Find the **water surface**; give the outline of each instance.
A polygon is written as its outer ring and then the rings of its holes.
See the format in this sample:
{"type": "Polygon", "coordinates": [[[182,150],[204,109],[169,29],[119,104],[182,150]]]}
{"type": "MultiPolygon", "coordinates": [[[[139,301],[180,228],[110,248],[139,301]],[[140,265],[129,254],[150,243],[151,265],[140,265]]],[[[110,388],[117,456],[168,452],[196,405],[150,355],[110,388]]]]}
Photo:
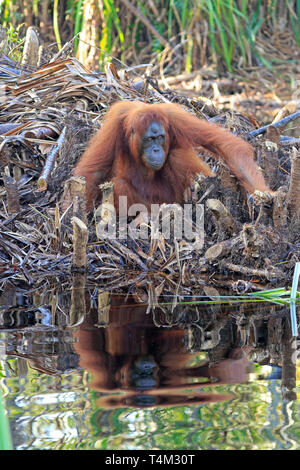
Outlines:
{"type": "Polygon", "coordinates": [[[58,288],[41,292],[18,290],[12,286],[2,291],[0,299],[0,381],[3,400],[9,422],[14,449],[105,449],[134,450],[172,449],[181,450],[222,449],[300,449],[299,405],[297,382],[300,373],[297,361],[297,341],[291,337],[289,309],[268,303],[220,305],[180,305],[172,299],[163,299],[166,304],[151,309],[143,296],[110,294],[97,289],[61,292],[58,288]]]}

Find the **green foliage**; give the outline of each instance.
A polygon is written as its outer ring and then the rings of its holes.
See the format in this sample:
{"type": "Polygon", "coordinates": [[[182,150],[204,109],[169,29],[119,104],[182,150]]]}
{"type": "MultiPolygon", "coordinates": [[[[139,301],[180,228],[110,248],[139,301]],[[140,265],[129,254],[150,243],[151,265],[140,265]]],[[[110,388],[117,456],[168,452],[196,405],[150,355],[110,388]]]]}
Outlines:
{"type": "Polygon", "coordinates": [[[20,42],[20,28],[24,25],[22,24],[21,24],[15,28],[10,22],[6,29],[7,37],[8,42],[14,43],[16,46],[16,43],[20,42]]]}
{"type": "Polygon", "coordinates": [[[10,23],[9,23],[6,28],[6,32],[8,44],[8,51],[7,53],[9,57],[17,61],[21,59],[21,55],[22,50],[19,47],[23,44],[24,40],[20,38],[20,30],[24,24],[23,23],[15,27],[10,23]]]}
{"type": "MultiPolygon", "coordinates": [[[[175,47],[183,58],[183,65],[186,71],[191,71],[193,67],[200,67],[200,56],[230,72],[238,66],[264,65],[270,68],[278,62],[278,58],[268,55],[261,46],[262,39],[268,42],[269,38],[263,35],[268,28],[271,32],[279,28],[282,17],[286,22],[286,30],[293,34],[296,44],[300,47],[300,0],[254,0],[154,0],[147,2],[140,0],[131,0],[132,4],[141,12],[166,41],[175,47]],[[197,39],[207,38],[205,45],[206,50],[202,51],[197,39]]],[[[151,37],[151,51],[159,56],[165,47],[146,27],[138,16],[126,13],[126,8],[121,0],[103,0],[100,47],[102,51],[100,62],[104,64],[108,55],[119,56],[122,61],[127,51],[134,49],[139,52],[140,44],[145,44],[151,37]]],[[[78,36],[84,25],[83,10],[84,0],[67,0],[64,6],[57,0],[53,0],[53,16],[52,21],[53,29],[58,45],[75,37],[74,46],[76,51],[79,43],[78,36]],[[70,23],[68,27],[72,36],[62,37],[64,32],[62,26],[66,17],[70,23]]],[[[24,11],[20,8],[21,0],[0,0],[0,22],[5,28],[10,24],[14,27],[24,20],[24,11]]],[[[31,5],[34,22],[39,27],[40,0],[34,0],[31,5]]]]}
{"type": "Polygon", "coordinates": [[[113,0],[103,0],[104,9],[103,7],[104,20],[102,28],[102,35],[100,43],[100,48],[102,52],[100,58],[100,62],[103,66],[107,59],[107,54],[112,54],[117,42],[119,42],[121,51],[125,50],[124,49],[124,33],[123,33],[119,16],[119,8],[115,6],[116,2],[113,0]],[[114,27],[118,33],[115,35],[113,35],[113,31],[114,27]]]}
{"type": "Polygon", "coordinates": [[[77,0],[76,4],[76,8],[73,15],[74,23],[74,36],[76,36],[76,38],[74,42],[74,49],[75,53],[76,53],[78,46],[79,41],[78,36],[82,28],[83,16],[83,0],[77,0]]]}
{"type": "Polygon", "coordinates": [[[59,0],[54,0],[53,13],[53,27],[58,48],[60,50],[62,46],[61,41],[59,28],[58,13],[58,8],[59,0]]]}

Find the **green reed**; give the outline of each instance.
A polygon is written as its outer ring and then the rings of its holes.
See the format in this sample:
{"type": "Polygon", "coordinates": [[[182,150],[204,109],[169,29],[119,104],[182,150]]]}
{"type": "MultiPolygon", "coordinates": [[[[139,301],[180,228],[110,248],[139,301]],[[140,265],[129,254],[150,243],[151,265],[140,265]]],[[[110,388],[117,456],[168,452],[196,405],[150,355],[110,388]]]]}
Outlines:
{"type": "MultiPolygon", "coordinates": [[[[180,45],[177,49],[182,58],[182,68],[188,71],[201,66],[204,59],[209,63],[213,63],[221,69],[231,72],[238,67],[263,65],[272,68],[279,59],[266,54],[262,45],[270,39],[264,34],[264,30],[275,31],[280,30],[280,22],[286,21],[285,30],[294,36],[295,44],[300,45],[300,0],[152,0],[148,3],[144,0],[130,0],[172,47],[180,45]],[[204,43],[205,50],[201,50],[199,39],[208,38],[204,43]]],[[[126,61],[126,54],[135,49],[138,56],[149,39],[151,42],[150,54],[156,52],[158,59],[165,46],[148,30],[139,17],[129,13],[121,0],[100,0],[101,12],[99,48],[103,51],[100,60],[103,64],[107,55],[111,54],[126,61]]],[[[75,37],[75,53],[79,42],[78,35],[84,27],[84,17],[83,12],[84,0],[68,0],[64,3],[54,0],[53,9],[49,8],[48,13],[58,45],[75,37]],[[67,19],[69,27],[64,30],[62,26],[67,19]],[[65,31],[71,31],[68,38],[65,31]]],[[[0,0],[0,21],[4,28],[12,24],[14,28],[25,20],[22,0],[0,0]]],[[[39,27],[41,0],[34,0],[31,4],[33,23],[39,27]]]]}

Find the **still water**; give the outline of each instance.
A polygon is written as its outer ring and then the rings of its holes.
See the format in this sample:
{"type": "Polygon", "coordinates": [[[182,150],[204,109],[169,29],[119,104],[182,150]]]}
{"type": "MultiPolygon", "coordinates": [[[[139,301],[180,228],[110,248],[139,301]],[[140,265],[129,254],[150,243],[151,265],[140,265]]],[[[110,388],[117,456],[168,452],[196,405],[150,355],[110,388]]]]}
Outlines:
{"type": "Polygon", "coordinates": [[[215,305],[211,304],[180,305],[178,299],[164,298],[161,305],[151,309],[143,295],[137,296],[106,293],[94,287],[84,292],[75,290],[61,292],[59,288],[47,289],[43,292],[28,292],[8,285],[0,295],[0,389],[14,450],[52,449],[61,450],[84,449],[152,450],[157,449],[185,450],[300,449],[299,402],[297,384],[300,369],[297,360],[297,341],[292,338],[288,308],[268,303],[215,305]]]}

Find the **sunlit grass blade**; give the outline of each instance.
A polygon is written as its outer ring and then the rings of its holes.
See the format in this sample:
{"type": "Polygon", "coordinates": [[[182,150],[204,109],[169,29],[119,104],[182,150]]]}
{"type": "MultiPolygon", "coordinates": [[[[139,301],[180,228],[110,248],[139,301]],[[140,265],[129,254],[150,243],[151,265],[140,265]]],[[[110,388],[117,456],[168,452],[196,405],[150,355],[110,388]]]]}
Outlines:
{"type": "MultiPolygon", "coordinates": [[[[269,302],[274,303],[280,305],[289,305],[293,301],[295,305],[300,303],[300,292],[294,291],[292,297],[292,289],[278,288],[264,291],[248,293],[248,294],[240,296],[216,296],[215,301],[213,296],[208,297],[200,295],[201,300],[194,300],[196,296],[193,296],[194,299],[191,301],[178,301],[177,305],[181,305],[216,304],[248,303],[255,302],[269,302]]],[[[171,305],[173,302],[159,302],[158,305],[171,305]]]]}
{"type": "Polygon", "coordinates": [[[172,31],[173,13],[173,8],[174,0],[170,0],[170,4],[168,12],[168,38],[169,40],[172,35],[172,31]]]}
{"type": "Polygon", "coordinates": [[[120,20],[117,12],[113,2],[112,0],[105,0],[105,4],[106,2],[107,9],[110,13],[112,17],[113,23],[114,23],[118,33],[118,37],[121,44],[121,46],[124,42],[124,35],[121,26],[120,20]]]}
{"type": "Polygon", "coordinates": [[[183,6],[181,16],[181,25],[183,30],[185,29],[187,21],[188,15],[188,0],[185,0],[183,4],[183,6]]]}
{"type": "Polygon", "coordinates": [[[298,330],[296,312],[296,301],[298,296],[297,295],[297,289],[299,281],[300,273],[300,262],[298,262],[295,267],[292,285],[290,300],[291,302],[290,306],[290,310],[292,329],[292,333],[294,337],[299,335],[298,334],[298,330]]]}
{"type": "Polygon", "coordinates": [[[187,73],[191,72],[192,68],[192,60],[193,46],[193,42],[192,38],[189,38],[188,41],[188,45],[186,57],[186,62],[185,69],[187,73]]]}
{"type": "Polygon", "coordinates": [[[54,0],[53,11],[53,27],[56,40],[59,51],[62,47],[60,34],[59,30],[58,11],[58,0],[54,0]]]}
{"type": "MultiPolygon", "coordinates": [[[[269,299],[281,297],[290,297],[291,289],[287,288],[275,288],[277,289],[272,289],[264,291],[259,292],[259,295],[266,298],[269,299]]],[[[258,294],[255,292],[253,292],[248,294],[250,296],[257,296],[258,294]]]]}
{"type": "Polygon", "coordinates": [[[210,41],[210,46],[212,50],[212,56],[214,61],[216,62],[217,60],[217,44],[215,38],[215,32],[216,34],[215,27],[213,4],[211,1],[207,0],[206,5],[207,3],[208,11],[209,31],[208,33],[210,41]]]}
{"type": "MultiPolygon", "coordinates": [[[[79,32],[80,32],[82,28],[83,12],[83,0],[78,0],[77,3],[75,17],[74,36],[77,36],[79,32]]],[[[75,41],[74,42],[74,47],[75,53],[76,53],[79,41],[80,40],[76,37],[75,41]]]]}

